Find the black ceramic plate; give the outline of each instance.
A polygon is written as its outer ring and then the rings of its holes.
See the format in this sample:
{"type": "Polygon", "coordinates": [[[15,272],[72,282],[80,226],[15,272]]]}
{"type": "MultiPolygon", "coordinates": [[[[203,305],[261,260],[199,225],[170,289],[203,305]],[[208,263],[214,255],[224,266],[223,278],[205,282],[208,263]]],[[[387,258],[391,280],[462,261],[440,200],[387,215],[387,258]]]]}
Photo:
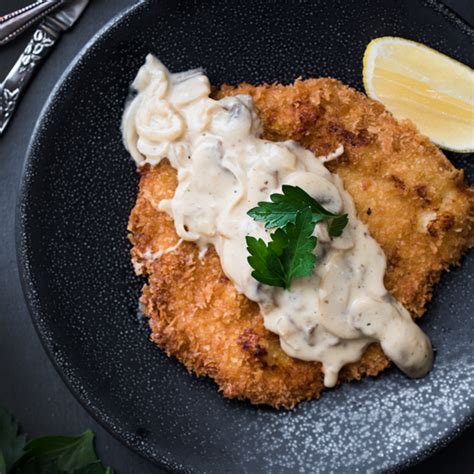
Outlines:
{"type": "MultiPolygon", "coordinates": [[[[365,46],[375,36],[394,35],[421,41],[467,63],[472,62],[472,31],[445,8],[434,2],[394,1],[262,1],[245,3],[221,0],[216,2],[158,1],[138,5],[114,20],[89,43],[60,81],[48,101],[32,139],[24,173],[18,215],[18,257],[26,296],[36,327],[53,362],[81,403],[120,440],[156,463],[172,469],[213,472],[360,471],[400,468],[421,459],[456,435],[474,415],[474,306],[472,296],[473,254],[465,258],[462,265],[443,277],[422,325],[432,339],[436,352],[434,370],[422,380],[410,380],[394,369],[375,379],[344,385],[328,392],[318,401],[304,403],[291,412],[256,407],[223,398],[209,379],[198,379],[148,341],[147,323],[137,316],[137,301],[142,281],[133,275],[126,233],[127,218],[138,190],[134,164],[122,146],[119,126],[129,84],[149,51],[155,53],[173,72],[204,66],[213,84],[269,81],[289,82],[298,77],[333,76],[361,90],[361,64],[365,46]]],[[[474,162],[468,156],[449,155],[457,166],[465,168],[468,178],[473,180],[474,162]]]]}

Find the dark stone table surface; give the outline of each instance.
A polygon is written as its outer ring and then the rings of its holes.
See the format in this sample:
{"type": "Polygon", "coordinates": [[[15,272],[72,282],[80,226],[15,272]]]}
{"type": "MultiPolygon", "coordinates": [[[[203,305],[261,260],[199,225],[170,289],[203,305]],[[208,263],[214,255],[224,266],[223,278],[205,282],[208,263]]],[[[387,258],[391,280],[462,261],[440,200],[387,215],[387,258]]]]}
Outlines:
{"type": "MultiPolygon", "coordinates": [[[[53,86],[70,61],[97,30],[121,10],[134,3],[134,0],[92,0],[90,5],[74,29],[63,37],[27,91],[7,132],[0,140],[0,405],[8,409],[20,420],[23,430],[30,436],[53,434],[78,434],[89,428],[96,433],[98,454],[106,464],[111,466],[120,474],[131,473],[147,474],[163,472],[125,447],[93,420],[67,389],[47,357],[31,322],[21,291],[16,262],[14,235],[14,212],[25,151],[38,115],[53,86]]],[[[409,472],[418,472],[470,474],[474,472],[474,426],[467,430],[447,447],[419,465],[411,468],[409,472]]],[[[0,49],[0,82],[7,73],[24,47],[29,35],[25,35],[0,49]]],[[[468,22],[474,25],[474,11],[472,0],[446,0],[447,4],[468,22]]],[[[27,0],[0,0],[0,16],[32,2],[27,0]]]]}

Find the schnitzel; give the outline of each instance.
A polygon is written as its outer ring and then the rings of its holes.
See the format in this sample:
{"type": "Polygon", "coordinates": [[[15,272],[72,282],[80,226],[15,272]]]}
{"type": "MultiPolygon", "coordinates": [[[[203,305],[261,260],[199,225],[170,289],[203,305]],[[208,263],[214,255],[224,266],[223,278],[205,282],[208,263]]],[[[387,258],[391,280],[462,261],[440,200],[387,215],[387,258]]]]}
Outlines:
{"type": "MultiPolygon", "coordinates": [[[[240,94],[251,95],[263,127],[263,138],[274,141],[295,140],[318,156],[330,154],[342,144],[345,148],[342,156],[327,163],[327,167],[341,177],[345,188],[352,196],[359,216],[385,252],[387,259],[385,286],[415,317],[422,315],[443,270],[458,262],[463,252],[473,244],[474,192],[465,182],[462,170],[457,170],[435,146],[408,121],[399,122],[380,104],[333,79],[297,80],[293,85],[225,86],[214,92],[215,98],[240,94]]],[[[149,276],[141,298],[145,313],[150,318],[151,338],[170,355],[177,357],[190,371],[213,378],[226,397],[248,399],[253,403],[291,408],[301,401],[319,396],[324,387],[321,363],[294,359],[281,350],[278,336],[266,329],[257,304],[238,292],[222,270],[218,256],[212,246],[202,259],[195,244],[179,240],[172,219],[158,208],[160,201],[173,197],[177,184],[176,170],[166,160],[153,167],[148,164],[141,167],[140,191],[129,221],[130,240],[133,244],[132,257],[137,273],[149,276]]],[[[360,361],[346,365],[339,374],[339,381],[359,379],[365,375],[375,376],[391,364],[378,344],[371,344],[360,361]]]]}
{"type": "Polygon", "coordinates": [[[342,143],[346,151],[341,158],[327,163],[331,172],[337,172],[354,200],[360,219],[367,224],[372,235],[382,247],[387,257],[388,265],[385,281],[386,288],[416,316],[421,316],[431,295],[433,284],[437,282],[443,269],[458,261],[463,251],[473,243],[474,191],[465,184],[463,171],[455,168],[429,139],[419,134],[412,123],[398,121],[379,103],[333,79],[298,80],[293,86],[276,85],[255,87],[245,84],[235,88],[225,86],[216,95],[251,94],[264,126],[264,137],[271,140],[293,139],[318,155],[325,155],[342,143]]]}

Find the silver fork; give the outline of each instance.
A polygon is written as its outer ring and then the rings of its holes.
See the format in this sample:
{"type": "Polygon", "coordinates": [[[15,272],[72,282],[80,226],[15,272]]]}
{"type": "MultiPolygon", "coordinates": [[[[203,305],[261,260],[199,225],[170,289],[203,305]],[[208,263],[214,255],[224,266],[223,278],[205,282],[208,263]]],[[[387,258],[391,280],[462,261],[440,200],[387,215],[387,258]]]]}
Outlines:
{"type": "Polygon", "coordinates": [[[39,0],[34,3],[13,12],[0,17],[0,46],[5,44],[12,40],[19,35],[34,23],[50,13],[51,13],[62,4],[64,3],[64,0],[39,0]]]}
{"type": "MultiPolygon", "coordinates": [[[[2,135],[11,119],[19,98],[29,82],[62,33],[70,28],[78,19],[88,4],[90,0],[61,0],[51,12],[44,10],[36,15],[45,17],[34,33],[30,41],[5,79],[0,85],[0,136],[2,135]]],[[[12,14],[13,18],[7,14],[7,21],[21,18],[18,24],[20,29],[24,30],[27,24],[33,17],[27,20],[19,15],[12,14]]],[[[36,6],[43,4],[50,3],[49,7],[52,7],[51,2],[36,2],[36,6]]],[[[20,34],[13,30],[7,36],[20,34]]]]}

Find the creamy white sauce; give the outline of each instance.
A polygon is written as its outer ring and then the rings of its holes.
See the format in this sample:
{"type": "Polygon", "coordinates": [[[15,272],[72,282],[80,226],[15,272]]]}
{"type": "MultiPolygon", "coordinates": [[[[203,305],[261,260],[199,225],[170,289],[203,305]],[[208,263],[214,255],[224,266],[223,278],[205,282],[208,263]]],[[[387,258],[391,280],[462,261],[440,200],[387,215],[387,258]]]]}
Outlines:
{"type": "Polygon", "coordinates": [[[317,157],[293,141],[271,142],[260,138],[262,128],[250,97],[243,95],[215,100],[209,98],[210,85],[207,77],[199,70],[172,74],[155,58],[149,55],[132,85],[138,94],[127,106],[123,119],[123,132],[125,145],[139,166],[147,163],[154,165],[166,158],[177,171],[178,185],[173,199],[161,201],[159,208],[173,218],[178,236],[183,240],[196,242],[203,256],[209,244],[215,246],[224,272],[240,292],[259,304],[266,328],[279,335],[282,349],[292,357],[309,361],[319,361],[323,364],[325,386],[335,386],[341,368],[348,363],[358,361],[369,344],[379,341],[384,351],[403,372],[412,377],[424,376],[432,366],[432,351],[429,339],[413,321],[407,310],[387,292],[383,283],[386,261],[383,251],[357,216],[352,198],[344,189],[340,178],[326,169],[322,162],[337,158],[344,151],[342,146],[326,157],[317,157]],[[252,269],[247,262],[246,236],[250,235],[268,241],[271,233],[247,215],[247,211],[261,201],[268,201],[270,194],[280,192],[283,184],[299,186],[330,211],[349,214],[349,223],[340,237],[330,239],[325,222],[315,227],[317,264],[311,277],[294,280],[289,291],[261,284],[251,276],[252,269]]]}

